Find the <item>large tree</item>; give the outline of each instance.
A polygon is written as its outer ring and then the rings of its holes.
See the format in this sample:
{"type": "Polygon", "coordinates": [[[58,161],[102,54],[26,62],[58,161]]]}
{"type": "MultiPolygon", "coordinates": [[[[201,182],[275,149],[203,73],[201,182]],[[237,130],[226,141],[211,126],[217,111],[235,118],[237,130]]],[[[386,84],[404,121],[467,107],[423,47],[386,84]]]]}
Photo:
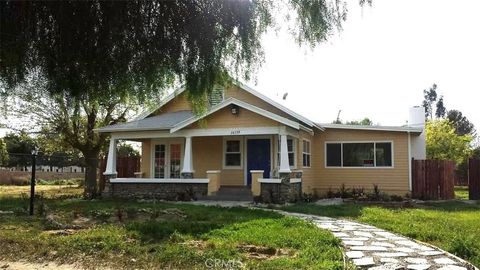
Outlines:
{"type": "Polygon", "coordinates": [[[468,134],[475,135],[475,130],[474,126],[460,111],[456,110],[449,110],[446,117],[450,122],[454,125],[456,133],[459,135],[464,135],[468,134]]]}
{"type": "Polygon", "coordinates": [[[428,159],[452,160],[459,164],[463,162],[471,156],[472,152],[470,145],[473,139],[471,135],[456,135],[455,128],[452,123],[445,119],[440,120],[434,120],[427,122],[426,129],[426,150],[428,159]]]}
{"type": "Polygon", "coordinates": [[[0,1],[0,80],[4,94],[9,94],[32,77],[42,78],[42,88],[28,100],[34,103],[42,96],[45,101],[52,100],[52,116],[63,121],[47,123],[48,128],[61,134],[65,141],[82,152],[87,161],[86,186],[86,197],[94,197],[96,193],[96,160],[107,138],[94,132],[94,127],[124,121],[126,109],[123,103],[138,104],[160,95],[165,88],[177,83],[184,83],[195,110],[200,111],[204,106],[207,94],[215,84],[226,82],[229,73],[248,80],[263,61],[261,42],[262,34],[276,26],[286,25],[298,43],[313,46],[326,39],[334,30],[339,29],[345,17],[346,9],[342,0],[291,0],[287,1],[253,0],[230,0],[202,1],[198,0],[156,1],[28,1],[0,1]],[[285,16],[279,16],[281,10],[287,11],[285,16]]]}

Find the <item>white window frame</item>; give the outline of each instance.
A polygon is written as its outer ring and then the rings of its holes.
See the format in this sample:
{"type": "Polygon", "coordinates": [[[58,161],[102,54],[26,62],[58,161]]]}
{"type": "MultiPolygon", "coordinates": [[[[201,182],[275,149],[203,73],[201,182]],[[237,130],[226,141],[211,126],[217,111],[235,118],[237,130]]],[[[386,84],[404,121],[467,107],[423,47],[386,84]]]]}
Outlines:
{"type": "Polygon", "coordinates": [[[324,148],[324,164],[325,168],[330,169],[395,169],[394,162],[394,156],[395,158],[394,149],[394,140],[375,140],[373,141],[325,141],[324,148]],[[350,143],[374,143],[374,156],[373,158],[374,162],[374,166],[371,167],[367,166],[343,166],[343,144],[347,144],[350,143]],[[383,166],[377,167],[376,162],[376,143],[391,143],[391,156],[392,166],[383,166]],[[327,144],[340,144],[341,148],[341,166],[327,166],[327,144]]]}
{"type": "MultiPolygon", "coordinates": [[[[151,178],[160,179],[172,179],[170,176],[170,165],[171,167],[170,160],[170,145],[173,144],[180,144],[180,168],[183,168],[184,150],[185,145],[184,144],[184,140],[180,139],[156,139],[151,141],[151,147],[150,152],[151,163],[150,161],[151,166],[150,171],[151,178]],[[166,145],[165,146],[165,177],[163,178],[155,178],[155,147],[156,145],[160,145],[162,144],[166,145]]],[[[181,174],[180,177],[174,179],[181,179],[181,174]]]]}
{"type": "MultiPolygon", "coordinates": [[[[223,152],[222,150],[223,155],[222,160],[223,158],[222,165],[223,169],[241,169],[243,168],[244,150],[244,139],[243,137],[231,136],[225,136],[223,139],[223,152]],[[240,166],[227,166],[226,163],[226,157],[227,151],[226,153],[227,147],[227,141],[239,141],[240,143],[240,153],[240,166]]],[[[236,152],[229,152],[232,153],[238,153],[236,152]]]]}
{"type": "MultiPolygon", "coordinates": [[[[287,136],[287,149],[288,147],[288,140],[292,140],[292,151],[288,151],[288,148],[287,151],[287,155],[294,153],[293,154],[293,158],[294,162],[291,166],[289,162],[289,165],[290,169],[296,169],[297,167],[297,142],[299,141],[297,138],[293,137],[287,136]]],[[[276,147],[276,163],[278,169],[280,166],[280,136],[277,136],[276,147]]]]}
{"type": "Polygon", "coordinates": [[[312,160],[311,161],[312,157],[311,150],[312,150],[311,141],[307,139],[302,139],[302,167],[305,168],[311,168],[312,160]],[[308,155],[309,157],[309,162],[308,166],[305,166],[304,163],[304,155],[308,155]],[[304,142],[307,142],[308,144],[308,152],[305,152],[304,146],[304,142]]]}

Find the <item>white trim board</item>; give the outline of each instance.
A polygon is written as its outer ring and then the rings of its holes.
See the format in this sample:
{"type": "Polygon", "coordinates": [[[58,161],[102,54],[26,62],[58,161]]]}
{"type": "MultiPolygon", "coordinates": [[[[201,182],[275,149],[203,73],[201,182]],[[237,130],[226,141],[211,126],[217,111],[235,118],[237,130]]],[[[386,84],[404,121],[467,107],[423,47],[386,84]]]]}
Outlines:
{"type": "Polygon", "coordinates": [[[257,127],[223,128],[199,129],[186,129],[171,133],[167,131],[142,131],[120,132],[111,134],[111,138],[119,140],[123,139],[127,140],[140,139],[173,138],[177,138],[190,136],[191,137],[218,136],[232,136],[255,135],[264,135],[279,134],[284,131],[283,126],[271,126],[267,127],[257,127]]]}
{"type": "Polygon", "coordinates": [[[195,116],[179,123],[169,131],[173,133],[180,130],[196,122],[201,119],[206,117],[230,105],[234,104],[239,106],[243,108],[280,123],[298,130],[300,129],[300,124],[298,123],[270,112],[247,103],[234,98],[229,98],[214,106],[205,114],[201,116],[195,116]]]}

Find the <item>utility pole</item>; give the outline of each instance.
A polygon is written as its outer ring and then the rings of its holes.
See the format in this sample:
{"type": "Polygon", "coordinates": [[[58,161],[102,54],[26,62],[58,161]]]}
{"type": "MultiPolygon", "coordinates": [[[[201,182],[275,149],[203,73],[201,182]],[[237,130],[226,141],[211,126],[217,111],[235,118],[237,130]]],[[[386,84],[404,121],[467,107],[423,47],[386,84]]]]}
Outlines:
{"type": "Polygon", "coordinates": [[[31,185],[30,196],[30,203],[29,214],[32,215],[34,214],[34,205],[35,187],[35,183],[36,163],[36,157],[38,153],[38,149],[36,148],[35,148],[31,151],[32,157],[32,167],[31,180],[30,187],[31,185]]]}

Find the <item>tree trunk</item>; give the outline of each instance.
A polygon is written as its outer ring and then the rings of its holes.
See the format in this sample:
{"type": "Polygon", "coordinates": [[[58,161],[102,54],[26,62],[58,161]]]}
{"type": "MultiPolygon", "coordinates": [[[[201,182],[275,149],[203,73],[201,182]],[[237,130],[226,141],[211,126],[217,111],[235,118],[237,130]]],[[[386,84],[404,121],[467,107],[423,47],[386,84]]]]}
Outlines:
{"type": "Polygon", "coordinates": [[[84,197],[87,199],[92,199],[96,198],[98,194],[97,181],[97,176],[98,160],[99,152],[96,152],[92,151],[88,153],[84,153],[86,165],[85,178],[85,182],[84,197]]]}

